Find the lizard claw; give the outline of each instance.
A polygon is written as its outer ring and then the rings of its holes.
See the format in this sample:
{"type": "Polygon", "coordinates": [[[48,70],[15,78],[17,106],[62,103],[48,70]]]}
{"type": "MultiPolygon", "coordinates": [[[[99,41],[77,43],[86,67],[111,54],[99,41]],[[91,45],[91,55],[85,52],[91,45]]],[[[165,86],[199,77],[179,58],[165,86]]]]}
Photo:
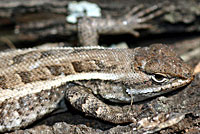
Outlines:
{"type": "Polygon", "coordinates": [[[129,33],[133,35],[135,37],[139,37],[140,35],[140,33],[134,30],[133,31],[129,31],[129,33]]]}
{"type": "Polygon", "coordinates": [[[137,6],[132,9],[126,16],[125,14],[125,18],[124,22],[126,22],[130,29],[127,29],[128,33],[132,34],[133,36],[138,37],[140,36],[139,32],[136,31],[136,29],[148,29],[154,27],[150,24],[145,24],[145,22],[146,22],[165,13],[168,10],[160,9],[167,3],[165,2],[158,4],[150,7],[146,9],[142,10],[141,9],[145,7],[142,5],[137,6]],[[129,27],[131,26],[132,28],[129,27]],[[132,15],[133,14],[135,15],[132,15]]]}
{"type": "Polygon", "coordinates": [[[130,11],[129,12],[125,17],[125,18],[129,19],[127,18],[131,19],[129,18],[134,19],[136,19],[138,23],[141,23],[146,22],[152,19],[161,15],[168,10],[160,9],[167,3],[165,2],[162,3],[160,3],[156,5],[150,7],[144,10],[141,10],[141,9],[145,6],[141,5],[135,7],[130,11]],[[135,15],[131,16],[134,12],[135,15]],[[141,11],[139,11],[140,9],[141,11]]]}
{"type": "Polygon", "coordinates": [[[125,16],[125,18],[131,17],[130,16],[138,11],[144,7],[144,5],[140,4],[142,5],[139,5],[135,7],[132,8],[125,16]]]}

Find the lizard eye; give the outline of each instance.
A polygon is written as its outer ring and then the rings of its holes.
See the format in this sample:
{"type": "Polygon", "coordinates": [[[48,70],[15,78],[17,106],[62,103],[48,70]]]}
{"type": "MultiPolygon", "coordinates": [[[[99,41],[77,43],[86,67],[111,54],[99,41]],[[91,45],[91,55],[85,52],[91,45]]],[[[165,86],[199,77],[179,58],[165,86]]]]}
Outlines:
{"type": "Polygon", "coordinates": [[[167,81],[168,80],[165,75],[161,74],[155,74],[151,76],[152,80],[158,83],[162,83],[167,81]]]}

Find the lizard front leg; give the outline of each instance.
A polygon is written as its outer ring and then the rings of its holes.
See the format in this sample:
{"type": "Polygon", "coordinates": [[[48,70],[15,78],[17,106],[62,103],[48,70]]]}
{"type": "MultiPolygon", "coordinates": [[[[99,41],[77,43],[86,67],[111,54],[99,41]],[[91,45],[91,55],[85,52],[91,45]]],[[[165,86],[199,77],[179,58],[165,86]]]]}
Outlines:
{"type": "Polygon", "coordinates": [[[137,29],[148,29],[152,27],[152,25],[147,23],[150,20],[163,14],[166,10],[160,8],[166,3],[162,3],[153,6],[143,10],[140,10],[144,7],[141,5],[135,7],[129,12],[125,15],[117,19],[111,18],[94,18],[86,17],[80,18],[77,24],[78,36],[80,44],[84,46],[97,46],[98,44],[99,35],[102,34],[107,34],[105,35],[112,34],[121,34],[128,33],[134,35],[136,38],[140,35],[137,29]]]}
{"type": "Polygon", "coordinates": [[[134,122],[137,120],[133,117],[134,113],[130,112],[127,108],[128,107],[112,106],[106,104],[93,95],[88,89],[88,88],[82,86],[76,85],[70,85],[66,91],[65,97],[75,108],[82,111],[88,115],[102,119],[102,120],[114,123],[119,123],[134,122]]]}
{"type": "Polygon", "coordinates": [[[98,26],[94,26],[92,25],[92,21],[96,23],[97,22],[95,18],[90,18],[84,17],[80,19],[79,20],[77,26],[78,35],[79,43],[83,46],[97,46],[98,44],[99,35],[97,31],[98,26]]]}

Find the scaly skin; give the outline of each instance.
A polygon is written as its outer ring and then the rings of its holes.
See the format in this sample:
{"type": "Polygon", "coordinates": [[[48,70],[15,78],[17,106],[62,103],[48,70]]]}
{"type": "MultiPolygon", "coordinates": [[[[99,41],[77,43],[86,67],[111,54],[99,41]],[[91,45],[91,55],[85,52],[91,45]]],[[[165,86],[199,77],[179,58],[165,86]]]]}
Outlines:
{"type": "Polygon", "coordinates": [[[39,49],[32,49],[16,50],[8,52],[4,52],[0,53],[0,127],[0,132],[12,131],[13,130],[25,127],[45,115],[51,112],[57,108],[59,102],[65,98],[77,109],[91,116],[107,121],[115,123],[120,123],[133,122],[137,120],[134,116],[134,112],[127,112],[128,110],[126,106],[111,106],[102,101],[104,99],[117,103],[129,103],[139,101],[171,91],[183,86],[191,82],[193,78],[192,69],[179,58],[167,45],[156,44],[149,47],[130,49],[119,49],[103,48],[99,47],[95,48],[91,47],[83,48],[61,48],[39,49]]]}

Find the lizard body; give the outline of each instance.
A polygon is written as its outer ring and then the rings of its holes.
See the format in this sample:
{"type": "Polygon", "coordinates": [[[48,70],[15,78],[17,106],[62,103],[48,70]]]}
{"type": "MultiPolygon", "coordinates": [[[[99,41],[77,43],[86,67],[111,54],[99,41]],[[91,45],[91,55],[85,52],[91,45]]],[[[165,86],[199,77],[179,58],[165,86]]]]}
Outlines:
{"type": "Polygon", "coordinates": [[[90,116],[96,117],[109,122],[118,123],[135,122],[134,113],[130,113],[122,107],[118,106],[111,106],[103,102],[104,99],[116,103],[128,103],[140,101],[174,90],[191,82],[193,78],[192,73],[192,69],[179,58],[173,50],[164,45],[156,44],[149,47],[130,49],[119,49],[96,47],[74,48],[60,48],[32,49],[17,50],[0,53],[0,127],[0,132],[10,131],[25,127],[45,115],[53,111],[57,108],[60,101],[64,98],[71,103],[72,106],[90,116]]]}

